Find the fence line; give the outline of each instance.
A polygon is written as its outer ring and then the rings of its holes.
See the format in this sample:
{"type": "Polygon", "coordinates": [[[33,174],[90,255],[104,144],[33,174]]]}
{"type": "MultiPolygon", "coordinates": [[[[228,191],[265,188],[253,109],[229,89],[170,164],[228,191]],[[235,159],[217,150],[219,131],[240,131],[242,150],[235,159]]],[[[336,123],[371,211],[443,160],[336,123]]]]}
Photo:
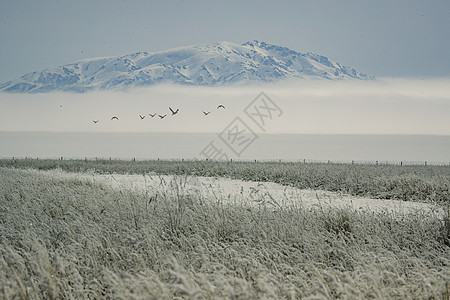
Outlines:
{"type": "Polygon", "coordinates": [[[0,157],[0,160],[53,160],[68,161],[72,160],[83,161],[100,161],[105,162],[120,161],[141,162],[150,161],[173,162],[196,162],[200,161],[238,163],[303,163],[310,164],[314,163],[323,164],[343,164],[366,165],[387,165],[410,166],[420,165],[423,166],[450,166],[450,162],[420,161],[407,161],[405,160],[401,161],[379,160],[333,160],[301,159],[245,159],[241,158],[237,159],[223,160],[199,159],[193,158],[155,158],[151,159],[145,158],[136,158],[100,157],[49,157],[45,158],[35,157],[0,157]]]}

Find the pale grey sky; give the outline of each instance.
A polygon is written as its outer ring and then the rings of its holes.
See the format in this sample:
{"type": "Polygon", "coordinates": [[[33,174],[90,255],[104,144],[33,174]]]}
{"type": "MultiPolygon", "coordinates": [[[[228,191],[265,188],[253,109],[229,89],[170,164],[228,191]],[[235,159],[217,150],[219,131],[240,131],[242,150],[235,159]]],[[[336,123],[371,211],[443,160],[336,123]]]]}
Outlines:
{"type": "Polygon", "coordinates": [[[180,46],[225,41],[240,43],[255,39],[288,47],[299,52],[312,52],[324,55],[345,65],[353,67],[361,72],[380,77],[450,77],[450,0],[419,0],[338,1],[331,0],[323,1],[207,1],[197,0],[189,1],[105,0],[101,1],[85,0],[74,1],[64,0],[1,0],[0,5],[0,83],[17,78],[26,73],[73,62],[84,58],[111,56],[140,51],[158,51],[180,46]]]}

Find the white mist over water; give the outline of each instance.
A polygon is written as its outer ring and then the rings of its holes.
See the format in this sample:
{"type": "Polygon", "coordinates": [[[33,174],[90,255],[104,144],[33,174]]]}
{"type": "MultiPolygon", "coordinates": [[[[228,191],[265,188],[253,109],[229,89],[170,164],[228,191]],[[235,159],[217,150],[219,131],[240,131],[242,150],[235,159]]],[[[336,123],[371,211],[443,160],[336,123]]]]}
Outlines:
{"type": "Polygon", "coordinates": [[[201,132],[219,133],[237,116],[242,116],[244,108],[263,90],[283,111],[282,116],[269,122],[265,133],[327,134],[399,134],[450,135],[450,79],[421,80],[407,79],[380,79],[372,81],[331,81],[323,80],[301,81],[240,87],[197,87],[165,85],[125,92],[113,91],[103,91],[81,94],[59,93],[35,94],[10,94],[0,93],[0,131],[42,131],[75,132],[201,132]],[[151,118],[148,113],[168,114],[165,119],[151,118]],[[175,117],[170,115],[169,106],[180,111],[175,117]],[[218,104],[225,104],[226,110],[216,110],[218,104]],[[111,116],[118,116],[120,121],[111,121],[111,116]],[[212,111],[206,118],[201,111],[212,111]],[[139,115],[146,115],[145,119],[141,120],[139,115]],[[96,125],[92,120],[100,120],[96,125]]]}
{"type": "MultiPolygon", "coordinates": [[[[202,158],[198,155],[210,141],[219,141],[218,136],[237,116],[259,137],[237,158],[247,159],[328,160],[409,161],[450,162],[450,79],[380,79],[372,81],[343,81],[309,80],[240,87],[197,87],[164,85],[126,91],[101,91],[82,94],[58,93],[36,94],[0,94],[0,157],[100,157],[153,159],[158,158],[202,158]],[[262,130],[244,113],[244,109],[257,97],[263,91],[284,113],[266,119],[266,125],[262,130]],[[164,119],[149,116],[153,113],[167,115],[164,119]],[[181,110],[172,117],[169,107],[181,110]],[[222,103],[227,109],[216,109],[222,103]],[[117,116],[119,120],[111,120],[111,116],[117,116]],[[206,117],[202,111],[210,111],[206,117]],[[138,115],[145,115],[143,121],[138,115]]],[[[230,158],[236,157],[223,142],[221,146],[230,158]]]]}

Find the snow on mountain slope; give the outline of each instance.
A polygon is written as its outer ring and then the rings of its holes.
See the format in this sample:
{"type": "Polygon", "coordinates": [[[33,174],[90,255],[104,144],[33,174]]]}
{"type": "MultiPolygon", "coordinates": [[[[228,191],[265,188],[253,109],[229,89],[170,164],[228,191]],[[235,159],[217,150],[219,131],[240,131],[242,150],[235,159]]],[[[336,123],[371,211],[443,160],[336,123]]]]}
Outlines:
{"type": "Polygon", "coordinates": [[[119,89],[148,86],[160,83],[168,83],[207,86],[217,86],[237,84],[245,84],[253,82],[272,82],[287,79],[308,79],[321,78],[333,80],[344,79],[359,79],[366,80],[372,78],[351,68],[342,66],[338,63],[331,61],[327,57],[311,53],[303,54],[284,47],[256,41],[252,41],[240,45],[228,42],[182,47],[154,53],[140,52],[114,57],[87,59],[73,63],[23,75],[21,78],[0,84],[0,91],[8,92],[33,93],[57,91],[85,92],[90,90],[119,89]]]}

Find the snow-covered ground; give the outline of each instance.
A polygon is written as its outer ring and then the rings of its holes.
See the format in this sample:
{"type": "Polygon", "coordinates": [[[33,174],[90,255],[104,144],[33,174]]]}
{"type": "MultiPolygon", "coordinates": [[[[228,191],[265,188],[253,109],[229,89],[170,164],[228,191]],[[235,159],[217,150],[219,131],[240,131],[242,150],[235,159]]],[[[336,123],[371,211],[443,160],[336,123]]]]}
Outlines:
{"type": "Polygon", "coordinates": [[[435,205],[424,203],[394,200],[363,198],[339,193],[320,190],[302,189],[286,186],[271,182],[262,182],[235,180],[227,178],[173,175],[158,175],[154,174],[138,175],[105,174],[87,173],[69,173],[58,170],[44,171],[29,170],[26,172],[37,172],[54,178],[77,179],[86,180],[111,187],[118,190],[128,190],[140,193],[146,193],[148,197],[181,194],[189,194],[197,196],[204,200],[227,202],[242,205],[256,206],[263,205],[272,208],[294,205],[300,206],[306,209],[321,208],[348,208],[354,210],[362,210],[401,216],[419,212],[425,215],[441,215],[445,213],[443,208],[435,205]]]}

